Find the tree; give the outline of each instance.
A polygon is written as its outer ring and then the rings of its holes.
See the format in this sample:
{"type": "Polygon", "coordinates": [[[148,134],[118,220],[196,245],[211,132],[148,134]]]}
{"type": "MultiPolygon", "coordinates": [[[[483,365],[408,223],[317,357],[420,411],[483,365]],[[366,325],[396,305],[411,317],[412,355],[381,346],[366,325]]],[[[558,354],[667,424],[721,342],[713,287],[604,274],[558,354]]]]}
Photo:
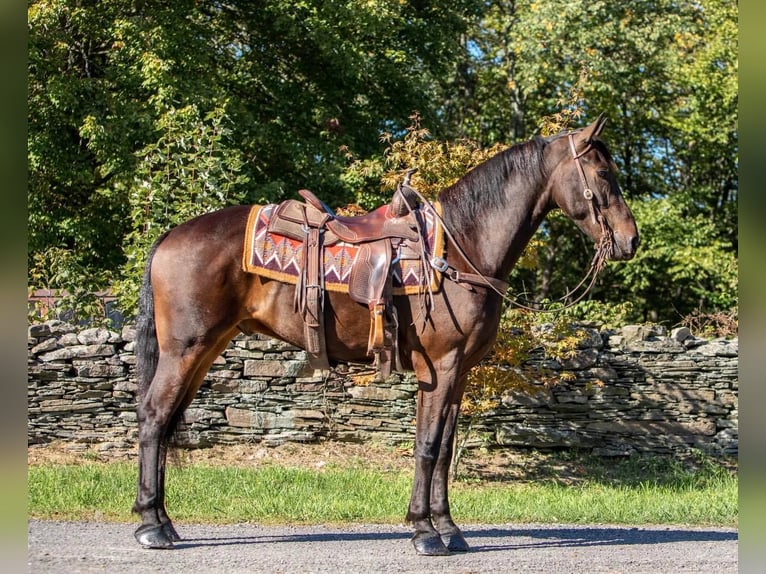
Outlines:
{"type": "Polygon", "coordinates": [[[642,246],[632,264],[616,266],[610,273],[614,275],[614,296],[633,302],[643,321],[663,319],[678,325],[684,317],[704,309],[709,313],[737,307],[738,264],[726,241],[718,237],[714,223],[703,214],[686,215],[683,206],[669,198],[661,198],[637,203],[634,208],[636,218],[642,222],[644,238],[642,246]],[[667,302],[662,315],[653,304],[654,300],[667,302]]]}
{"type": "Polygon", "coordinates": [[[244,162],[240,154],[225,143],[231,132],[227,125],[224,108],[218,108],[202,117],[194,104],[180,109],[171,109],[161,120],[162,134],[158,141],[145,146],[138,154],[139,159],[135,172],[136,179],[129,193],[132,227],[125,239],[127,260],[117,289],[124,313],[133,314],[137,308],[137,298],[147,253],[155,241],[165,230],[204,213],[243,202],[245,195],[243,185],[248,179],[240,173],[244,162]]]}
{"type": "Polygon", "coordinates": [[[114,184],[116,175],[132,161],[129,148],[123,147],[123,141],[137,136],[130,118],[136,117],[113,91],[114,76],[107,63],[110,46],[109,33],[117,2],[109,3],[102,8],[87,10],[72,8],[61,2],[31,4],[29,8],[29,102],[28,135],[29,189],[28,193],[30,257],[50,249],[65,249],[74,253],[82,264],[98,274],[116,270],[121,260],[119,246],[125,230],[126,206],[114,184]],[[101,114],[110,109],[111,124],[104,130],[98,151],[81,132],[87,117],[101,114]]]}
{"type": "MultiPolygon", "coordinates": [[[[434,79],[443,75],[459,45],[458,39],[478,3],[472,0],[446,0],[426,4],[363,0],[332,4],[321,0],[209,3],[183,0],[169,4],[115,0],[105,3],[55,0],[29,3],[29,246],[30,282],[45,275],[44,262],[62,248],[72,265],[105,287],[120,278],[122,265],[128,260],[127,274],[138,270],[130,234],[143,225],[134,204],[147,180],[157,184],[157,165],[174,166],[172,158],[157,159],[160,149],[180,150],[204,130],[214,130],[212,117],[227,132],[208,142],[224,173],[238,164],[225,201],[272,202],[309,186],[332,202],[343,201],[346,190],[338,176],[347,163],[341,145],[355,154],[368,155],[380,149],[379,132],[404,127],[413,108],[435,118],[434,79]],[[197,118],[181,127],[174,119],[179,114],[197,118]]],[[[156,186],[151,196],[162,206],[171,194],[197,200],[197,183],[189,169],[174,174],[172,186],[156,186]]],[[[71,288],[82,280],[71,273],[65,285],[56,274],[54,288],[71,288]]],[[[177,213],[216,207],[216,201],[177,213]]],[[[154,223],[158,225],[179,223],[171,217],[154,223]]]]}
{"type": "MultiPolygon", "coordinates": [[[[601,111],[609,116],[608,142],[620,171],[620,180],[631,204],[667,199],[678,207],[677,230],[704,220],[718,255],[737,263],[737,3],[730,0],[653,0],[637,3],[575,0],[566,2],[443,0],[428,3],[379,0],[202,3],[184,0],[170,4],[113,0],[107,3],[55,0],[29,3],[29,248],[30,286],[45,277],[55,289],[87,284],[106,287],[138,270],[140,254],[130,234],[145,225],[134,206],[146,181],[158,182],[147,155],[168,146],[182,151],[187,138],[202,137],[229,181],[224,202],[274,202],[308,186],[334,206],[355,200],[368,208],[382,201],[386,192],[378,180],[386,168],[381,132],[400,139],[415,111],[434,136],[433,149],[449,142],[480,151],[514,143],[542,130],[574,128],[601,111]],[[55,258],[72,272],[51,274],[44,266],[55,258]],[[177,113],[196,118],[180,130],[177,113]]],[[[553,217],[541,230],[537,270],[516,270],[515,282],[535,298],[554,296],[576,283],[589,261],[589,250],[572,224],[553,217]]],[[[677,313],[666,293],[692,293],[681,284],[685,276],[665,273],[660,260],[646,259],[641,273],[676,282],[668,292],[643,294],[635,316],[674,322],[677,313]]],[[[191,171],[182,170],[169,186],[157,186],[152,197],[165,206],[170,195],[199,199],[191,171]]],[[[605,274],[592,295],[607,302],[636,290],[619,283],[637,276],[605,274]]],[[[693,300],[713,310],[732,298],[694,295],[693,300]]],[[[705,279],[711,291],[730,292],[723,274],[705,279]]],[[[179,205],[179,214],[220,205],[216,202],[188,208],[179,205]]],[[[637,207],[640,230],[652,210],[637,207]]]]}
{"type": "MultiPolygon", "coordinates": [[[[683,241],[683,229],[698,224],[700,215],[707,220],[708,243],[723,258],[722,269],[736,266],[737,144],[737,3],[730,0],[677,1],[662,0],[634,3],[581,0],[566,2],[533,2],[492,0],[466,39],[467,55],[452,82],[451,90],[465,95],[470,104],[448,102],[449,137],[472,136],[487,144],[525,139],[545,127],[543,120],[559,114],[560,127],[572,128],[603,111],[610,119],[606,137],[619,168],[619,179],[630,202],[636,206],[639,228],[651,232],[652,221],[648,219],[656,199],[665,198],[677,206],[676,235],[663,234],[668,241],[683,241]]],[[[553,217],[542,227],[538,271],[517,273],[517,280],[538,299],[565,292],[588,266],[589,251],[580,234],[567,221],[553,217]]],[[[636,305],[635,319],[652,318],[675,323],[679,309],[693,309],[692,300],[676,301],[668,293],[692,293],[682,282],[703,272],[710,294],[692,299],[712,312],[722,304],[734,304],[726,271],[715,278],[700,267],[698,258],[689,258],[687,275],[668,274],[661,260],[644,260],[640,270],[648,279],[661,277],[674,283],[652,295],[647,291],[636,305]],[[712,296],[717,290],[727,293],[723,298],[712,296]]],[[[633,285],[620,285],[629,276],[604,274],[592,297],[613,302],[634,292],[633,285]]]]}

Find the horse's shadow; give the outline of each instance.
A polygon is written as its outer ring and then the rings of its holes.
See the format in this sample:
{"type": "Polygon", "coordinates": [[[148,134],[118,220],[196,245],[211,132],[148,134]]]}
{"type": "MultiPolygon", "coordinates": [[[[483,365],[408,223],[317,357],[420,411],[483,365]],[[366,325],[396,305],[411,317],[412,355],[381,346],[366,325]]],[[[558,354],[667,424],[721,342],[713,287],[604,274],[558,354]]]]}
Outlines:
{"type": "Polygon", "coordinates": [[[474,540],[472,552],[480,552],[529,548],[574,548],[581,547],[662,544],[684,542],[719,542],[737,540],[739,533],[732,531],[696,530],[675,529],[671,527],[663,529],[622,528],[599,526],[583,527],[537,528],[467,530],[463,532],[469,541],[474,540]],[[480,538],[507,538],[509,542],[501,544],[476,544],[480,538]]]}
{"type": "MultiPolygon", "coordinates": [[[[463,533],[471,546],[471,552],[484,552],[530,548],[570,548],[600,546],[644,545],[686,542],[721,542],[738,540],[738,532],[732,531],[674,529],[670,527],[663,529],[624,528],[600,526],[587,527],[525,528],[511,528],[465,529],[463,533]],[[491,539],[492,543],[482,544],[482,539],[491,539]],[[504,539],[508,542],[496,543],[496,539],[504,539]]],[[[176,543],[176,549],[269,543],[315,543],[344,541],[348,542],[370,540],[408,540],[412,534],[405,532],[380,532],[366,531],[346,532],[339,530],[327,532],[253,536],[185,539],[176,543]]]]}
{"type": "Polygon", "coordinates": [[[258,535],[237,537],[203,538],[187,538],[175,543],[174,548],[179,549],[203,546],[219,546],[270,543],[290,543],[325,542],[377,540],[405,540],[409,538],[410,534],[399,532],[344,532],[340,530],[320,533],[308,533],[277,535],[258,535]]]}

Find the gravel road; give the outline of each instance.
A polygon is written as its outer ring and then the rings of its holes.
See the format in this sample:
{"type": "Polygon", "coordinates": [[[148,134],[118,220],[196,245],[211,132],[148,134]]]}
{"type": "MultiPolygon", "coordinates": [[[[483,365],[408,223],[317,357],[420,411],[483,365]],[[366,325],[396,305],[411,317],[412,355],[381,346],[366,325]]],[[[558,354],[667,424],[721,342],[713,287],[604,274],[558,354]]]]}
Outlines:
{"type": "Polygon", "coordinates": [[[185,539],[173,550],[147,550],[138,546],[131,535],[135,525],[92,522],[63,522],[30,520],[28,524],[28,565],[30,573],[151,573],[158,572],[219,573],[364,573],[483,573],[534,572],[563,574],[570,573],[644,573],[691,572],[724,574],[738,572],[738,534],[736,529],[707,528],[586,526],[580,525],[466,525],[464,530],[472,549],[471,553],[439,557],[418,557],[409,542],[410,530],[404,526],[380,525],[322,526],[198,525],[179,524],[178,529],[185,539]]]}

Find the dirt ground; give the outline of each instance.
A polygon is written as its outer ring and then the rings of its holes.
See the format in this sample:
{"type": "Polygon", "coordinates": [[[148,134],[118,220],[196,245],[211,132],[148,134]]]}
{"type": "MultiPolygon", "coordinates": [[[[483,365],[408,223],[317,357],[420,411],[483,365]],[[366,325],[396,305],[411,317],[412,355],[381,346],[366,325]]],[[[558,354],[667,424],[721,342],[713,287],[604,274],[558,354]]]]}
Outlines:
{"type": "MultiPolygon", "coordinates": [[[[415,468],[411,445],[391,445],[375,443],[354,443],[327,441],[318,443],[286,443],[279,446],[265,446],[258,444],[221,445],[197,449],[172,449],[169,455],[169,464],[184,466],[196,464],[246,468],[273,465],[318,469],[329,468],[368,467],[391,472],[410,472],[415,468]]],[[[523,481],[551,477],[571,483],[586,477],[588,470],[578,457],[568,457],[531,450],[470,448],[465,450],[459,460],[458,471],[461,479],[472,481],[523,481]]],[[[33,445],[28,448],[28,466],[45,464],[66,465],[99,462],[136,461],[138,451],[120,455],[99,451],[95,446],[62,442],[54,442],[44,445],[33,445]]]]}

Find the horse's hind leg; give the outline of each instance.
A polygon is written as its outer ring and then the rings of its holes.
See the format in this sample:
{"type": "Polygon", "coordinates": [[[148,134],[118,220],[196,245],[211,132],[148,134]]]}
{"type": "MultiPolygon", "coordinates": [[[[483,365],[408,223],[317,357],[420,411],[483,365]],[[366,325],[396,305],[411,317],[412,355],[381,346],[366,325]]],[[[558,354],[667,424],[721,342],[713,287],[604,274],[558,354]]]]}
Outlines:
{"type": "Polygon", "coordinates": [[[215,345],[207,346],[198,343],[176,350],[165,350],[160,356],[156,372],[151,384],[138,407],[139,435],[139,471],[137,495],[133,510],[140,514],[142,523],[135,533],[136,540],[145,547],[156,548],[170,548],[179,537],[165,509],[165,470],[167,446],[175,425],[180,419],[183,412],[193,398],[212,362],[231,337],[226,337],[215,345]]]}
{"type": "Polygon", "coordinates": [[[164,474],[167,445],[173,430],[172,425],[180,416],[179,410],[180,402],[185,394],[188,376],[180,360],[172,356],[164,355],[159,360],[157,371],[147,392],[138,405],[139,447],[138,489],[133,511],[140,514],[142,523],[135,533],[136,540],[145,547],[158,548],[170,548],[178,537],[167,515],[164,505],[164,474]]]}
{"type": "Polygon", "coordinates": [[[170,422],[168,429],[160,443],[160,447],[158,459],[158,501],[159,501],[157,512],[164,534],[173,542],[182,539],[175,529],[167,512],[165,504],[165,477],[168,447],[173,433],[187,405],[184,405],[176,411],[175,419],[170,422]]]}

